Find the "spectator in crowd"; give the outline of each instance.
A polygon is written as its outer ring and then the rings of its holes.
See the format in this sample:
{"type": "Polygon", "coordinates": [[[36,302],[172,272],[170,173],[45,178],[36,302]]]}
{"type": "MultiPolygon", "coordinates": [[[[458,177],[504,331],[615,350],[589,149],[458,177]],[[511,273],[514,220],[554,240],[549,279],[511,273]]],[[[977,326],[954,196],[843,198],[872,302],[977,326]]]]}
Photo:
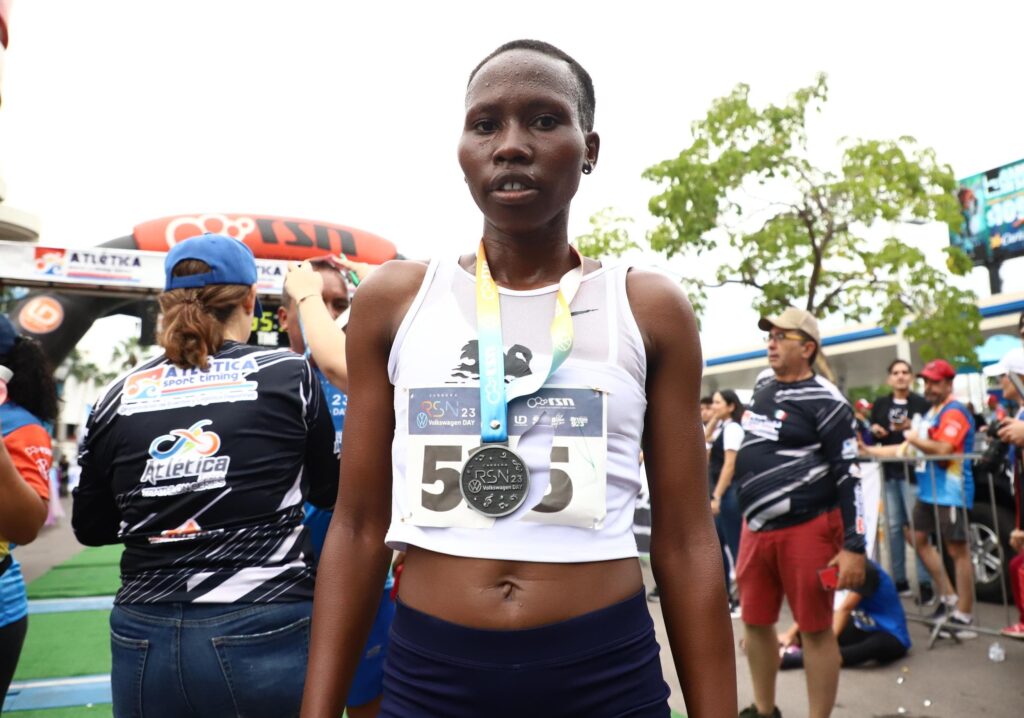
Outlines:
{"type": "Polygon", "coordinates": [[[859,398],[853,404],[853,409],[855,421],[855,427],[858,438],[863,444],[870,444],[875,443],[871,432],[869,416],[872,409],[872,404],[867,399],[859,398]]]}
{"type": "Polygon", "coordinates": [[[988,422],[984,414],[975,407],[974,403],[969,401],[966,405],[966,409],[971,416],[974,422],[976,432],[984,431],[987,426],[988,422]]]}
{"type": "Polygon", "coordinates": [[[111,683],[114,716],[160,715],[211,718],[236,715],[276,718],[298,714],[306,669],[315,574],[312,545],[302,521],[304,500],[330,507],[337,497],[338,471],[334,426],[321,388],[306,359],[291,352],[246,345],[257,301],[255,260],[247,246],[232,237],[206,234],[177,243],[165,256],[165,291],[159,296],[162,318],[158,340],[165,353],[114,382],[94,405],[79,459],[83,471],[73,504],[72,525],[79,540],[88,546],[124,542],[120,586],[110,620],[112,659],[111,683]]]}
{"type": "Polygon", "coordinates": [[[18,334],[6,315],[0,314],[0,469],[0,706],[14,674],[28,627],[28,609],[26,591],[19,564],[11,552],[16,544],[28,544],[36,538],[46,519],[50,492],[49,472],[52,460],[51,438],[44,424],[55,421],[58,411],[58,400],[51,369],[38,342],[18,334]]]}
{"type": "MultiPolygon", "coordinates": [[[[892,393],[877,398],[871,410],[871,432],[877,444],[883,446],[900,446],[904,441],[903,433],[908,430],[928,412],[930,406],[925,398],[910,390],[914,378],[911,365],[904,359],[894,359],[888,367],[887,381],[892,393]]],[[[916,478],[910,464],[883,463],[888,546],[891,559],[892,577],[901,595],[909,595],[910,589],[906,567],[906,545],[913,545],[909,521],[917,495],[916,478]]],[[[921,603],[929,603],[935,594],[924,564],[914,551],[921,603]]]]}
{"type": "Polygon", "coordinates": [[[853,413],[845,398],[833,384],[812,369],[821,347],[817,320],[807,311],[790,307],[777,316],[763,317],[758,326],[767,332],[768,359],[773,375],[759,383],[743,417],[745,439],[735,462],[739,501],[746,521],[741,537],[738,577],[746,651],[752,677],[755,703],[740,714],[742,718],[781,715],[775,704],[775,682],[779,661],[775,627],[784,594],[797,622],[807,660],[808,715],[813,718],[830,716],[838,689],[840,655],[832,624],[833,593],[820,584],[817,571],[827,566],[838,566],[837,588],[853,588],[864,582],[865,542],[853,413]]]}
{"type": "Polygon", "coordinates": [[[67,456],[62,455],[58,463],[58,467],[59,471],[58,475],[59,495],[62,497],[66,497],[69,492],[68,486],[69,478],[70,463],[67,456]]]}
{"type": "MultiPolygon", "coordinates": [[[[974,486],[971,461],[962,459],[925,461],[916,471],[918,498],[913,511],[916,549],[940,593],[940,602],[933,617],[944,617],[960,638],[972,638],[978,635],[969,629],[973,619],[973,569],[967,538],[967,511],[973,506],[974,486]],[[955,588],[948,576],[936,547],[929,543],[929,536],[940,531],[943,544],[954,563],[956,580],[955,588]]],[[[938,359],[927,363],[918,375],[925,381],[925,396],[931,407],[917,427],[903,432],[904,442],[897,446],[867,447],[868,454],[880,456],[905,455],[924,457],[969,453],[973,450],[974,422],[966,406],[954,398],[952,390],[956,371],[948,361],[938,359]]]]}
{"type": "Polygon", "coordinates": [[[738,603],[732,598],[730,565],[734,566],[738,558],[742,521],[734,481],[736,455],[744,439],[744,433],[740,423],[744,412],[744,406],[735,391],[726,389],[714,393],[712,407],[714,415],[712,422],[717,425],[716,436],[709,451],[708,469],[711,495],[711,508],[722,549],[726,587],[730,594],[730,611],[738,618],[738,603]]]}
{"type": "MultiPolygon", "coordinates": [[[[336,324],[349,308],[351,290],[345,274],[358,266],[362,273],[356,275],[356,281],[360,281],[371,272],[370,265],[351,262],[342,257],[328,257],[304,262],[290,268],[286,278],[278,315],[279,325],[288,335],[290,349],[309,358],[327,401],[334,425],[336,447],[342,447],[344,422],[347,408],[347,395],[329,381],[321,365],[321,359],[337,380],[343,376],[347,384],[347,365],[344,348],[344,330],[336,324]]],[[[346,700],[346,710],[349,718],[373,718],[378,714],[383,688],[383,669],[388,647],[388,635],[395,608],[391,593],[393,579],[390,572],[383,588],[376,616],[350,691],[346,700]]],[[[320,508],[306,501],[304,525],[308,528],[318,563],[334,508],[320,508]]]]}
{"type": "MultiPolygon", "coordinates": [[[[848,592],[833,617],[833,631],[838,638],[842,667],[858,666],[872,660],[883,665],[904,657],[911,646],[904,610],[892,579],[875,561],[868,560],[863,585],[848,592]]],[[[782,669],[801,668],[804,664],[798,625],[794,624],[789,631],[779,636],[782,669]]]]}
{"type": "Polygon", "coordinates": [[[705,449],[710,450],[714,427],[712,425],[713,421],[713,412],[711,408],[712,402],[712,396],[706,396],[701,398],[700,403],[700,414],[702,425],[704,428],[706,440],[705,441],[705,449]]]}
{"type": "Polygon", "coordinates": [[[713,396],[705,396],[700,399],[700,415],[702,423],[705,428],[711,423],[714,417],[714,413],[712,408],[713,400],[713,396]]]}
{"type": "Polygon", "coordinates": [[[1016,403],[1020,408],[1016,417],[1003,419],[998,433],[1000,439],[1016,447],[1016,455],[1013,464],[1013,474],[1015,505],[1015,524],[1010,536],[1010,545],[1017,554],[1009,563],[1009,580],[1013,596],[1018,612],[1018,622],[1002,629],[1001,633],[1009,637],[1024,639],[1024,478],[1022,470],[1022,457],[1024,453],[1024,394],[1021,390],[1024,386],[1024,349],[1013,349],[997,363],[985,369],[986,375],[998,377],[1005,398],[1016,403]]]}

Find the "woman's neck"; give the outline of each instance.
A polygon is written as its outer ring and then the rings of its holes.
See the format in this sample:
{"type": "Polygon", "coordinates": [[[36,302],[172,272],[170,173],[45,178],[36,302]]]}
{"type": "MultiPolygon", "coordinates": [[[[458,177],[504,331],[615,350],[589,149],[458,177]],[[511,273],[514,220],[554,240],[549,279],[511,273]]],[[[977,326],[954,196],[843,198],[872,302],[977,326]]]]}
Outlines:
{"type": "Polygon", "coordinates": [[[239,308],[231,316],[225,324],[223,332],[223,337],[225,341],[235,341],[241,343],[247,342],[251,333],[252,315],[239,308]]]}
{"type": "Polygon", "coordinates": [[[526,290],[549,286],[558,282],[564,274],[578,265],[579,261],[569,245],[566,233],[546,233],[533,237],[513,236],[488,232],[483,239],[489,269],[496,283],[509,289],[526,290]]]}

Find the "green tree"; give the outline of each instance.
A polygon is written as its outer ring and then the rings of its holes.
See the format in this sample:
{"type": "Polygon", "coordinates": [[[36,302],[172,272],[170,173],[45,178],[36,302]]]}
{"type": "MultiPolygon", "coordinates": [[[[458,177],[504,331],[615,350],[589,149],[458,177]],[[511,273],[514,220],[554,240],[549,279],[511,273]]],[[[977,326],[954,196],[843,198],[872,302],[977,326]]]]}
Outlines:
{"type": "Polygon", "coordinates": [[[145,348],[141,346],[139,338],[135,336],[128,336],[123,339],[117,344],[113,348],[111,360],[115,367],[115,371],[119,373],[135,367],[139,362],[145,352],[145,348]]]}
{"type": "Polygon", "coordinates": [[[24,292],[15,287],[9,286],[0,286],[0,313],[9,314],[14,307],[20,297],[24,292]]]}
{"type": "Polygon", "coordinates": [[[79,350],[75,347],[68,355],[62,364],[62,369],[66,370],[66,378],[73,378],[78,382],[83,384],[91,381],[100,386],[107,384],[117,376],[115,371],[103,371],[93,362],[87,361],[79,350]]]}
{"type": "Polygon", "coordinates": [[[640,248],[631,238],[628,227],[632,223],[631,219],[617,215],[611,208],[605,208],[590,218],[591,231],[576,238],[575,244],[582,255],[596,259],[610,256],[619,257],[629,250],[640,248]]]}
{"type": "MultiPolygon", "coordinates": [[[[706,116],[692,125],[693,143],[676,157],[647,168],[643,177],[659,184],[660,192],[649,201],[649,209],[660,222],[647,236],[653,249],[671,256],[698,257],[714,249],[727,247],[726,256],[713,271],[718,285],[739,284],[759,290],[753,307],[761,313],[777,312],[789,304],[804,307],[820,318],[837,314],[850,321],[878,320],[889,332],[898,328],[919,345],[924,360],[941,356],[972,364],[980,337],[976,296],[949,283],[950,273],[961,276],[971,270],[970,260],[958,249],[946,247],[946,268],[928,266],[923,253],[891,234],[898,223],[940,221],[956,229],[960,221],[952,170],[909,136],[893,140],[843,140],[838,171],[816,167],[808,157],[806,122],[810,109],[820,109],[827,99],[826,75],[821,74],[813,85],[798,90],[785,105],[756,108],[749,102],[749,86],[739,85],[727,96],[714,101],[706,116]],[[879,228],[891,236],[878,239],[879,228]]],[[[706,286],[691,276],[683,280],[698,312],[706,302],[706,286]]]]}

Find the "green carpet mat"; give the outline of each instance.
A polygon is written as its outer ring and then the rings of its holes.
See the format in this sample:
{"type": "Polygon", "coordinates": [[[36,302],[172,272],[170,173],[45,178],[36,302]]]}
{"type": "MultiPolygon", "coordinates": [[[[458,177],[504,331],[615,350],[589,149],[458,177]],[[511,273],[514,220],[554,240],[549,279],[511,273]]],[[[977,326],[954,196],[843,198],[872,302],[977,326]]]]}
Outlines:
{"type": "Polygon", "coordinates": [[[88,548],[60,565],[54,567],[42,576],[27,585],[28,599],[66,598],[88,596],[114,595],[120,587],[120,557],[123,550],[123,545],[88,548]]]}
{"type": "Polygon", "coordinates": [[[82,611],[75,612],[44,614],[30,616],[27,636],[14,679],[16,681],[109,673],[111,666],[108,611],[82,611]]]}
{"type": "Polygon", "coordinates": [[[14,718],[88,718],[104,716],[111,717],[111,704],[104,704],[91,707],[85,706],[11,712],[7,714],[14,718]]]}

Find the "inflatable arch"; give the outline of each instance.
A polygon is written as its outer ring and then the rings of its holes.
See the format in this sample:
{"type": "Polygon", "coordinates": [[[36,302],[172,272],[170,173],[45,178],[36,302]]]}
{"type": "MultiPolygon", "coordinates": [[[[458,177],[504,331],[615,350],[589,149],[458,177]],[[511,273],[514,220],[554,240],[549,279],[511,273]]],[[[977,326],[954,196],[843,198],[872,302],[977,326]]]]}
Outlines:
{"type": "MultiPolygon", "coordinates": [[[[97,319],[114,314],[126,314],[140,317],[143,322],[143,338],[152,337],[155,328],[156,306],[152,299],[140,299],[137,292],[133,294],[104,289],[128,276],[144,253],[164,253],[177,242],[204,232],[213,232],[232,236],[248,245],[258,259],[296,261],[313,257],[341,253],[357,261],[378,264],[400,256],[391,242],[371,233],[345,226],[310,220],[249,214],[212,214],[182,215],[152,220],[136,226],[131,235],[117,238],[98,245],[95,254],[85,250],[35,248],[35,272],[40,275],[59,271],[65,278],[73,273],[78,283],[71,292],[57,288],[35,289],[17,303],[10,315],[21,332],[38,339],[54,367],[61,363],[97,319]],[[69,272],[67,254],[71,254],[76,270],[69,272]],[[97,264],[95,275],[89,272],[89,262],[97,264]],[[111,257],[124,267],[111,267],[111,257]],[[95,282],[95,292],[87,286],[90,281],[95,282]]],[[[265,302],[264,321],[271,332],[276,328],[270,304],[265,302]]],[[[271,283],[261,291],[279,291],[279,284],[271,283]]]]}

